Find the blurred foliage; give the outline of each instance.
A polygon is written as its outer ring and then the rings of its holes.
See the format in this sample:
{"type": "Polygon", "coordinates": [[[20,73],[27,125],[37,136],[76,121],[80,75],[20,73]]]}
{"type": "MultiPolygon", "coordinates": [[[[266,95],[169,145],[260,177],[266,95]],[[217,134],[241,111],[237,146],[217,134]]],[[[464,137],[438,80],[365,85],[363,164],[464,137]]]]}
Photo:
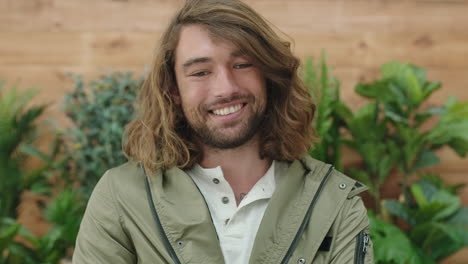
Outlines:
{"type": "Polygon", "coordinates": [[[390,155],[403,175],[403,180],[405,184],[410,176],[425,168],[433,166],[441,161],[433,151],[445,146],[449,146],[459,155],[464,157],[468,150],[468,102],[457,103],[454,97],[449,98],[444,106],[422,107],[430,95],[441,87],[440,82],[426,81],[426,70],[417,66],[395,62],[382,65],[381,70],[382,78],[369,84],[359,84],[356,88],[356,92],[361,95],[373,100],[376,109],[375,118],[376,122],[382,122],[382,127],[378,134],[386,129],[385,142],[381,142],[381,148],[387,148],[386,152],[390,155]],[[431,125],[428,121],[435,117],[439,118],[436,125],[431,125]]]}
{"type": "Polygon", "coordinates": [[[456,195],[456,191],[461,185],[445,186],[439,175],[422,175],[422,179],[417,181],[410,185],[410,199],[403,202],[392,200],[386,202],[385,207],[392,213],[411,225],[409,231],[404,232],[394,225],[380,220],[370,213],[371,227],[371,232],[374,244],[375,263],[413,263],[417,264],[436,263],[464,247],[468,246],[468,207],[460,206],[460,198],[456,195]]]}
{"type": "Polygon", "coordinates": [[[354,112],[340,100],[338,86],[329,75],[329,70],[322,56],[322,60],[317,66],[310,61],[306,64],[304,80],[311,89],[313,99],[320,102],[315,126],[322,141],[309,152],[314,157],[332,164],[341,164],[341,148],[343,143],[360,156],[362,163],[360,167],[345,168],[346,172],[369,187],[369,192],[375,200],[375,213],[370,213],[371,227],[371,234],[374,244],[376,263],[435,263],[464,247],[468,246],[468,208],[460,206],[460,199],[456,192],[463,184],[447,186],[438,175],[423,172],[423,170],[438,164],[440,160],[435,151],[444,146],[450,147],[460,156],[465,157],[468,149],[468,102],[458,102],[451,96],[443,106],[429,106],[427,102],[430,95],[441,87],[440,82],[427,81],[425,69],[406,63],[393,62],[385,64],[381,67],[382,78],[369,83],[361,83],[356,86],[356,93],[369,99],[368,103],[354,112]],[[399,202],[394,200],[386,201],[381,197],[380,191],[390,173],[398,171],[401,177],[402,199],[406,202],[399,202]],[[395,224],[395,217],[401,218],[411,226],[408,235],[395,224]],[[420,180],[410,185],[411,177],[419,176],[420,180]],[[394,217],[389,219],[383,217],[389,213],[394,217]]]}
{"type": "Polygon", "coordinates": [[[67,252],[70,248],[74,247],[77,234],[79,230],[80,223],[86,206],[84,195],[78,191],[68,190],[64,190],[57,194],[47,206],[44,213],[45,219],[53,225],[48,232],[41,236],[37,236],[24,229],[20,229],[19,233],[31,246],[20,243],[15,243],[9,249],[9,255],[10,261],[5,263],[16,264],[56,264],[62,259],[67,256],[67,252]]]}
{"type": "Polygon", "coordinates": [[[313,125],[315,127],[317,135],[320,137],[320,141],[310,150],[309,154],[317,159],[333,164],[337,170],[343,170],[340,159],[342,142],[340,128],[344,125],[342,116],[348,116],[350,112],[340,99],[339,94],[340,84],[339,80],[329,75],[330,69],[327,65],[325,53],[323,53],[321,58],[317,63],[310,57],[306,62],[304,68],[304,74],[303,79],[309,90],[313,100],[316,104],[316,114],[313,125]]]}
{"type": "Polygon", "coordinates": [[[371,235],[374,246],[374,259],[375,263],[388,263],[397,264],[401,263],[414,264],[435,264],[436,262],[425,255],[419,247],[415,246],[404,231],[392,224],[386,222],[374,216],[372,212],[369,212],[370,228],[371,235]]]}
{"type": "Polygon", "coordinates": [[[132,120],[134,113],[134,106],[137,91],[142,83],[143,79],[132,79],[132,73],[111,73],[85,85],[81,77],[74,75],[70,75],[74,81],[74,90],[65,96],[65,107],[66,113],[73,123],[74,127],[65,131],[69,144],[68,155],[72,158],[75,171],[79,178],[79,182],[85,193],[89,195],[97,182],[107,169],[120,165],[127,161],[122,150],[122,136],[124,127],[132,120]]]}
{"type": "Polygon", "coordinates": [[[8,217],[16,220],[17,214],[16,209],[19,204],[22,191],[34,187],[46,185],[47,179],[43,177],[43,172],[46,168],[41,168],[34,170],[28,170],[24,169],[29,157],[25,152],[34,148],[31,144],[37,139],[36,135],[37,129],[37,120],[44,111],[46,107],[45,105],[33,106],[28,106],[32,98],[37,92],[30,90],[21,92],[15,87],[5,88],[5,82],[0,82],[0,218],[8,217]]]}
{"type": "Polygon", "coordinates": [[[74,246],[76,236],[85,207],[84,197],[75,191],[66,190],[54,196],[55,184],[60,183],[64,185],[63,189],[68,189],[74,181],[73,175],[69,173],[68,165],[69,159],[63,156],[63,142],[60,135],[55,136],[51,142],[47,152],[43,152],[34,146],[39,138],[38,127],[38,120],[46,109],[46,105],[30,106],[32,98],[38,93],[32,89],[21,92],[15,87],[5,88],[5,83],[0,81],[0,223],[0,263],[14,264],[19,263],[47,263],[54,264],[65,255],[67,249],[74,246]],[[52,225],[51,230],[41,237],[37,237],[16,221],[18,215],[16,210],[21,201],[20,196],[25,191],[29,191],[34,194],[40,194],[52,197],[52,201],[47,205],[45,216],[52,225]],[[31,245],[20,244],[16,239],[19,234],[31,245]],[[38,161],[37,166],[31,167],[28,162],[35,157],[38,161]]]}
{"type": "Polygon", "coordinates": [[[445,105],[428,107],[424,104],[432,93],[441,87],[441,83],[426,81],[426,71],[422,68],[413,65],[396,62],[392,62],[382,65],[381,70],[382,78],[368,84],[359,84],[355,87],[357,93],[372,100],[347,118],[345,127],[351,135],[350,139],[344,141],[349,147],[359,153],[363,160],[363,168],[349,168],[349,174],[367,185],[376,202],[376,214],[381,215],[380,200],[380,188],[393,168],[398,168],[402,176],[402,185],[404,193],[412,175],[417,175],[423,169],[432,167],[441,161],[434,151],[444,146],[450,146],[459,156],[465,156],[468,149],[468,134],[463,131],[468,131],[468,102],[457,103],[454,97],[449,98],[445,105]],[[437,124],[431,125],[433,120],[437,118],[437,124]]]}

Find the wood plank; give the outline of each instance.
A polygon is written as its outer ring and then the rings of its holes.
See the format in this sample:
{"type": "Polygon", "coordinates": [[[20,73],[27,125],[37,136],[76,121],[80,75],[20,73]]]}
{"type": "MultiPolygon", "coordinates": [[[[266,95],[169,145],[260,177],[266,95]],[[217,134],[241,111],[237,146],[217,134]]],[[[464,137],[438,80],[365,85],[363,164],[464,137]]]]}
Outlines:
{"type": "MultiPolygon", "coordinates": [[[[301,58],[308,56],[318,56],[323,48],[327,51],[330,64],[342,67],[353,67],[364,68],[375,67],[392,60],[410,61],[415,64],[436,69],[468,69],[468,50],[468,31],[464,34],[435,33],[416,35],[409,33],[330,34],[291,34],[294,41],[294,51],[301,58]]],[[[78,65],[83,66],[133,66],[151,63],[154,48],[160,33],[156,32],[15,32],[0,32],[0,65],[35,65],[68,66],[78,65]]]]}
{"type": "Polygon", "coordinates": [[[459,264],[466,263],[468,259],[468,248],[463,248],[442,261],[441,263],[444,264],[459,264]]]}
{"type": "Polygon", "coordinates": [[[40,66],[44,65],[49,66],[78,66],[103,67],[122,66],[131,67],[151,62],[156,41],[159,35],[154,33],[141,33],[136,32],[132,33],[108,32],[102,33],[94,32],[0,32],[0,37],[3,41],[0,44],[0,65],[6,65],[13,66],[17,65],[40,66]]]}
{"type": "Polygon", "coordinates": [[[320,32],[357,33],[366,31],[389,32],[423,32],[429,30],[433,32],[443,32],[447,30],[463,32],[468,21],[465,16],[468,7],[468,3],[462,1],[449,3],[420,1],[311,1],[307,2],[299,1],[281,1],[275,2],[250,0],[249,3],[272,22],[286,32],[320,32]],[[426,23],[429,16],[431,18],[430,23],[426,23]]]}
{"type": "Polygon", "coordinates": [[[136,1],[97,1],[91,0],[73,1],[51,0],[22,1],[12,0],[3,0],[7,2],[0,6],[0,12],[6,15],[0,17],[0,31],[42,31],[46,30],[89,31],[106,31],[110,30],[125,31],[161,31],[163,27],[161,21],[167,22],[180,5],[175,1],[144,1],[140,2],[136,1]]]}
{"type": "Polygon", "coordinates": [[[333,33],[315,34],[292,34],[290,35],[294,42],[294,49],[296,54],[300,57],[310,56],[311,55],[318,56],[323,48],[326,51],[331,64],[336,65],[350,67],[366,67],[379,65],[392,60],[407,61],[427,67],[436,68],[468,68],[468,61],[463,58],[468,57],[468,51],[467,47],[468,39],[468,32],[455,35],[447,33],[424,33],[416,34],[404,32],[405,33],[390,33],[372,32],[352,34],[337,34],[333,33]]]}
{"type": "MultiPolygon", "coordinates": [[[[465,32],[468,24],[468,1],[409,1],[399,0],[387,1],[383,0],[369,1],[333,1],[275,0],[250,0],[246,2],[280,29],[286,32],[313,32],[317,33],[332,32],[352,32],[357,33],[366,31],[391,32],[465,32]]],[[[4,0],[0,6],[0,31],[55,31],[59,30],[78,31],[162,31],[172,16],[181,5],[182,1],[143,1],[83,0],[79,1],[45,0],[28,1],[24,0],[4,0]]]]}

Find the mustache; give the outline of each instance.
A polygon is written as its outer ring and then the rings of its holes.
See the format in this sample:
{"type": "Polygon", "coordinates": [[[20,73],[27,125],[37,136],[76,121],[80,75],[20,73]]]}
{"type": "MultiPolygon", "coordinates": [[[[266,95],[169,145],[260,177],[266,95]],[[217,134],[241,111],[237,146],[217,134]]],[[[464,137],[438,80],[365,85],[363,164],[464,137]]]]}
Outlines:
{"type": "Polygon", "coordinates": [[[233,101],[240,100],[244,100],[248,102],[248,103],[252,103],[255,101],[255,97],[252,95],[233,95],[233,96],[222,98],[216,100],[212,102],[201,105],[202,110],[207,111],[212,108],[218,105],[223,104],[229,103],[233,101]]]}

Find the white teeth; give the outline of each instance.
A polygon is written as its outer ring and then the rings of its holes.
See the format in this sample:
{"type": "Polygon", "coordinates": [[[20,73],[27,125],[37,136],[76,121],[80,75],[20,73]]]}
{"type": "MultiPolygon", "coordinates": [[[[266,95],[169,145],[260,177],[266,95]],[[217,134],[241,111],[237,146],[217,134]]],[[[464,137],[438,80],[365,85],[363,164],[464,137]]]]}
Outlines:
{"type": "Polygon", "coordinates": [[[242,104],[238,104],[238,105],[227,107],[221,109],[213,110],[213,113],[217,115],[227,115],[238,111],[242,108],[242,104]]]}

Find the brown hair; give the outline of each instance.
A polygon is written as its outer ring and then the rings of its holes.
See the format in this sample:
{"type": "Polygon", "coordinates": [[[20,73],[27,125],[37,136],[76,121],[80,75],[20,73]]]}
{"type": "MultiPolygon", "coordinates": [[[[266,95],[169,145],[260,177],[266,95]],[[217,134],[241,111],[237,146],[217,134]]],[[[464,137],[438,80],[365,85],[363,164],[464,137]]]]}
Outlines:
{"type": "Polygon", "coordinates": [[[282,41],[262,17],[244,3],[236,0],[189,0],[175,16],[164,33],[153,63],[152,70],[143,85],[139,94],[136,118],[128,124],[124,138],[124,152],[128,157],[142,162],[145,168],[151,171],[173,167],[188,168],[199,162],[202,156],[201,149],[192,138],[192,133],[179,106],[173,101],[171,90],[177,88],[174,70],[175,52],[181,28],[185,25],[196,24],[205,26],[212,35],[235,43],[254,60],[266,79],[267,87],[267,107],[265,119],[259,131],[261,142],[260,156],[278,160],[296,160],[306,153],[315,139],[315,132],[311,124],[315,113],[315,108],[307,89],[297,73],[300,62],[292,53],[289,42],[282,41]]]}

